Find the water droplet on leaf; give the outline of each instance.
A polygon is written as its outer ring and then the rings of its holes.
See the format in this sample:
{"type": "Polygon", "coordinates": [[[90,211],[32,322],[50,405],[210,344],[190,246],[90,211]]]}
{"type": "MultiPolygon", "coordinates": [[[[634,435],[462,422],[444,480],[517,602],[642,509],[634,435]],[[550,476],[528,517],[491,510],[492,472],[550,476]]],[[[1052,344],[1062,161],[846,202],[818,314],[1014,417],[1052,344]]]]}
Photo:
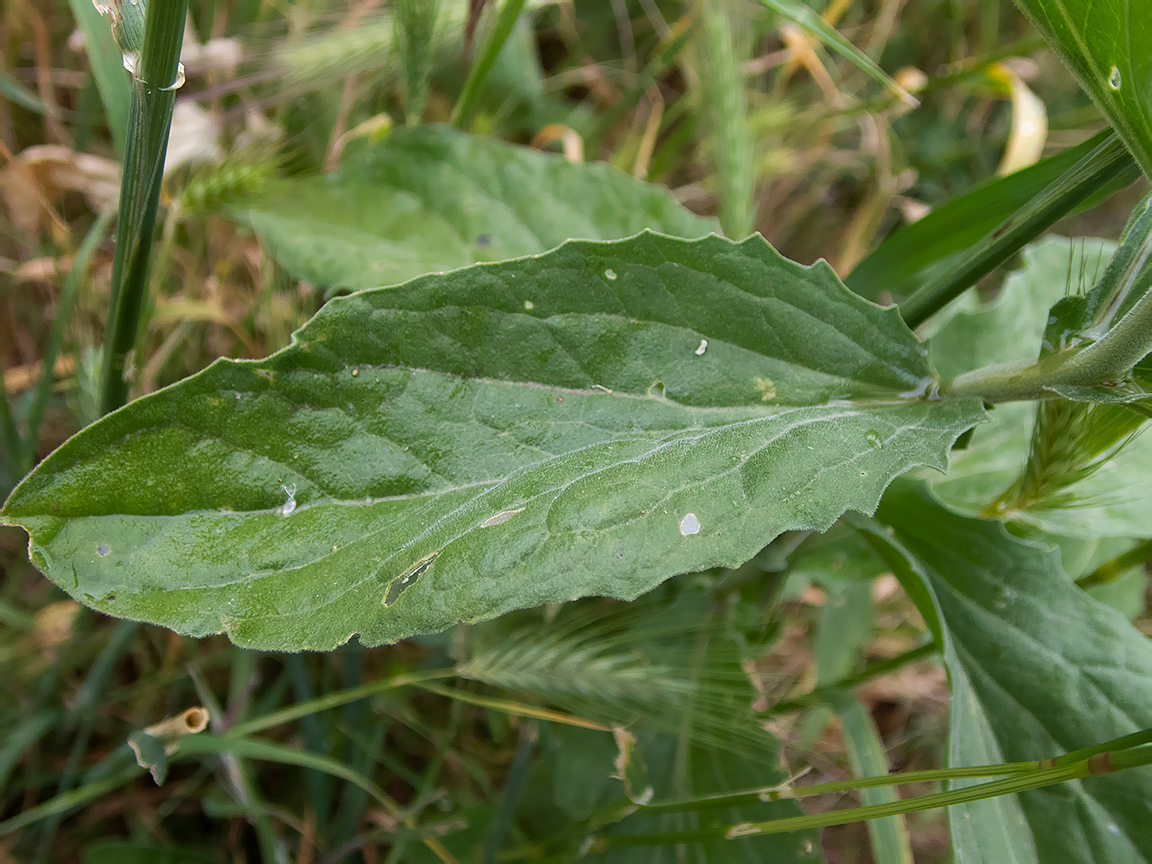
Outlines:
{"type": "Polygon", "coordinates": [[[695,349],[694,354],[697,356],[702,356],[706,351],[708,343],[706,339],[701,339],[699,346],[695,349]]]}
{"type": "Polygon", "coordinates": [[[617,276],[616,272],[610,268],[605,270],[604,275],[608,280],[616,280],[617,276]]]}
{"type": "Polygon", "coordinates": [[[1108,84],[1111,89],[1115,91],[1120,91],[1122,84],[1122,78],[1121,73],[1118,67],[1113,66],[1108,80],[1108,84]]]}

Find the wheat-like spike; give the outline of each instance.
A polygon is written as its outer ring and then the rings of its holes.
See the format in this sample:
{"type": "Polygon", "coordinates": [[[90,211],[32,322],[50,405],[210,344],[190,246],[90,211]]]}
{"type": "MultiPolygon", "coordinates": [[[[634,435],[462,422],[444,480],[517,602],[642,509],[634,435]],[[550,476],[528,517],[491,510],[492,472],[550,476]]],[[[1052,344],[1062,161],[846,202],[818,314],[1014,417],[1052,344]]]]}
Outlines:
{"type": "Polygon", "coordinates": [[[690,712],[689,736],[700,744],[748,753],[762,752],[768,740],[750,710],[755,694],[731,644],[716,637],[716,624],[701,616],[669,611],[667,604],[639,601],[631,608],[614,605],[606,612],[603,603],[572,604],[578,607],[554,622],[542,633],[538,621],[503,634],[468,655],[457,667],[459,675],[499,688],[530,694],[577,714],[613,724],[639,723],[666,733],[678,733],[685,712],[690,712]],[[702,668],[693,665],[693,652],[702,634],[707,644],[702,668]]]}
{"type": "Polygon", "coordinates": [[[754,162],[754,141],[748,117],[747,103],[741,66],[747,58],[747,41],[739,36],[744,30],[734,16],[729,0],[701,0],[698,4],[701,26],[697,47],[700,106],[705,116],[709,133],[705,143],[716,171],[718,214],[725,233],[733,239],[742,239],[754,230],[756,214],[754,208],[756,177],[754,162]]]}
{"type": "Polygon", "coordinates": [[[439,0],[398,0],[395,7],[395,29],[394,40],[405,83],[405,117],[407,125],[417,125],[421,120],[427,99],[430,78],[433,66],[433,45],[439,13],[439,0]]]}
{"type": "Polygon", "coordinates": [[[1016,481],[986,509],[989,515],[1005,515],[1013,512],[1049,510],[1097,504],[1077,495],[1073,487],[1087,479],[1113,458],[1139,434],[1146,418],[1119,405],[1080,403],[1061,400],[1050,400],[1040,404],[1034,424],[1028,459],[1016,481]]]}

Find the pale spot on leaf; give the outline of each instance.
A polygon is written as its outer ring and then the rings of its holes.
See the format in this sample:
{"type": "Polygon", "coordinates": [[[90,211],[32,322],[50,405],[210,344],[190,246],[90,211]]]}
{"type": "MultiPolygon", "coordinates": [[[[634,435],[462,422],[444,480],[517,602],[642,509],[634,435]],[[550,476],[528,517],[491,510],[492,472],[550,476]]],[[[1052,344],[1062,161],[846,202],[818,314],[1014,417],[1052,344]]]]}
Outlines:
{"type": "Polygon", "coordinates": [[[523,511],[524,508],[519,508],[502,511],[494,515],[483,521],[480,525],[481,528],[485,528],[492,527],[506,523],[515,515],[523,511]]]}
{"type": "Polygon", "coordinates": [[[295,501],[296,485],[293,484],[289,486],[282,485],[282,489],[287,496],[287,500],[280,508],[281,515],[287,516],[294,512],[297,506],[295,501]]]}

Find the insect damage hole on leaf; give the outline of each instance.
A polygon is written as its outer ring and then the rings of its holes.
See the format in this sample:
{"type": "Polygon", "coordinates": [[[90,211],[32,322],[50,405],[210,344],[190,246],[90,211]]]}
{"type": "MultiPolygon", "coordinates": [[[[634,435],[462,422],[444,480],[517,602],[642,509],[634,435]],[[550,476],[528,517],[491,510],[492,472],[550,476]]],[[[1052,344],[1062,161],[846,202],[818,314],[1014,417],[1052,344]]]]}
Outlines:
{"type": "Polygon", "coordinates": [[[679,528],[681,535],[685,536],[694,535],[700,532],[701,528],[701,524],[697,518],[696,514],[689,512],[680,520],[679,528]]]}
{"type": "Polygon", "coordinates": [[[391,607],[399,598],[403,592],[413,585],[417,580],[421,576],[431,567],[439,552],[433,552],[417,561],[402,573],[392,579],[389,583],[380,603],[386,608],[391,607]]]}

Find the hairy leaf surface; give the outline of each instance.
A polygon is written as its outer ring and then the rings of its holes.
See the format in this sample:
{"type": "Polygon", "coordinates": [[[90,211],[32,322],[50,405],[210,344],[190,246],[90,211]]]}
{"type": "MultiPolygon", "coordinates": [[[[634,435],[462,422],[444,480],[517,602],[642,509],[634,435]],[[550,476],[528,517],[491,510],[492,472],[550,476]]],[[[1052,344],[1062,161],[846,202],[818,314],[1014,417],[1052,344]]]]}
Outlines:
{"type": "Polygon", "coordinates": [[[574,242],[542,256],[426,277],[399,288],[363,292],[332,301],[280,352],[260,362],[218,361],[203,372],[103,418],[62,446],[13,492],[2,517],[30,530],[32,560],[67,592],[100,610],[198,635],[226,630],[238,644],[288,650],[331,648],[358,633],[373,646],[526,607],[591,595],[633,598],[674,574],[743,563],[785,529],[827,529],[847,508],[871,512],[891,479],[919,464],[944,468],[950,444],[984,414],[977,402],[924,399],[933,379],[926,352],[893,309],[882,309],[849,293],[823,262],[807,269],[782,258],[758,236],[737,245],[716,236],[693,242],[647,234],[615,243],[574,242]]]}
{"type": "Polygon", "coordinates": [[[621,239],[647,228],[682,237],[699,237],[718,230],[715,221],[699,218],[678,204],[667,189],[638,181],[610,166],[598,163],[574,164],[561,157],[436,125],[395,130],[379,144],[361,146],[332,174],[288,181],[232,209],[233,215],[252,226],[277,260],[294,276],[327,288],[359,289],[398,284],[423,274],[544,252],[572,238],[596,240],[621,239]]]}
{"type": "MultiPolygon", "coordinates": [[[[953,691],[949,763],[956,766],[1043,759],[1152,727],[1152,705],[1146,695],[1152,675],[1152,644],[1117,611],[1098,603],[1077,589],[1061,568],[1057,549],[1011,538],[997,523],[950,513],[924,486],[903,481],[888,492],[876,518],[896,528],[895,539],[882,531],[870,535],[903,580],[941,641],[953,691]]],[[[956,861],[995,863],[1009,861],[1054,864],[1071,861],[1152,861],[1152,832],[1147,831],[1147,802],[1152,799],[1152,773],[1142,770],[1086,779],[1027,793],[952,807],[950,815],[956,861]]]]}

